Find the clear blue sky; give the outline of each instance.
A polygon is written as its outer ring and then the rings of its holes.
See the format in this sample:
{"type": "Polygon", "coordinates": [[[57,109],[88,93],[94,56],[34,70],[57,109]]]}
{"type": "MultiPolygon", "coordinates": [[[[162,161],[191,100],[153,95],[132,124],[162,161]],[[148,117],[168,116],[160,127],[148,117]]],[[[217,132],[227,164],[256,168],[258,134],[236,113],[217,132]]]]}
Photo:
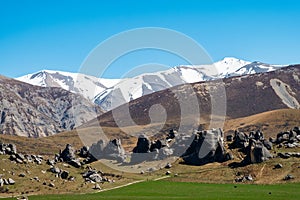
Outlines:
{"type": "MultiPolygon", "coordinates": [[[[161,27],[173,29],[190,36],[203,46],[215,61],[227,56],[231,56],[252,61],[258,60],[264,62],[276,64],[300,63],[300,2],[287,0],[281,1],[272,0],[242,1],[222,0],[192,1],[186,0],[178,1],[174,0],[128,1],[79,1],[73,0],[67,1],[59,0],[0,0],[0,74],[11,77],[16,77],[43,69],[50,69],[76,72],[85,58],[92,49],[101,42],[111,36],[125,30],[142,27],[161,27]]],[[[151,62],[163,63],[171,66],[183,64],[181,60],[170,55],[156,52],[147,52],[143,54],[131,55],[116,62],[114,70],[107,72],[106,77],[117,78],[134,66],[140,64],[151,62]]]]}

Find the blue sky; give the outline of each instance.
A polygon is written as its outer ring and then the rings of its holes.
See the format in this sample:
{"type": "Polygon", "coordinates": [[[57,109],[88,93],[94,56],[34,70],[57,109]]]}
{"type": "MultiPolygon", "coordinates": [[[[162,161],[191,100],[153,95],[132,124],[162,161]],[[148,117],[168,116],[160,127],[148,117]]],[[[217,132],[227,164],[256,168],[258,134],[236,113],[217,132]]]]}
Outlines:
{"type": "MultiPolygon", "coordinates": [[[[194,39],[205,48],[215,62],[227,56],[232,56],[251,61],[259,61],[276,64],[300,63],[299,49],[300,45],[300,3],[291,0],[279,1],[274,0],[242,1],[225,0],[189,1],[163,0],[141,1],[84,1],[28,0],[24,1],[14,0],[0,0],[0,74],[11,77],[15,77],[45,69],[59,70],[77,72],[81,64],[91,50],[101,42],[113,35],[129,29],[145,27],[160,27],[172,29],[183,33],[194,39]]],[[[108,78],[118,78],[135,66],[146,63],[155,62],[171,66],[185,64],[183,60],[175,56],[155,51],[146,51],[122,57],[103,75],[108,78]]]]}

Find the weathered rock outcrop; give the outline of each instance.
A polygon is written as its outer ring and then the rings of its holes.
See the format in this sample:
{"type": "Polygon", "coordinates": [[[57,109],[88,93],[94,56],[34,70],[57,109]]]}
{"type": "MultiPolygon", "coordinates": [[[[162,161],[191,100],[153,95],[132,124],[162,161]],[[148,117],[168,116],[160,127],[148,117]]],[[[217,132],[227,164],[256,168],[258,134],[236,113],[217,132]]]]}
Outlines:
{"type": "Polygon", "coordinates": [[[143,135],[140,135],[138,139],[136,147],[134,147],[133,152],[134,153],[149,153],[150,151],[150,147],[151,143],[147,136],[143,135]]]}
{"type": "Polygon", "coordinates": [[[117,162],[122,162],[126,158],[125,151],[122,146],[121,141],[120,139],[112,139],[114,140],[110,140],[106,145],[105,141],[101,140],[94,144],[89,148],[88,155],[88,161],[92,161],[100,159],[111,159],[119,161],[117,162]]]}
{"type": "Polygon", "coordinates": [[[191,145],[190,146],[182,156],[183,159],[186,164],[197,165],[202,165],[207,163],[216,162],[221,162],[226,161],[229,156],[227,154],[224,146],[223,139],[223,133],[220,129],[218,130],[197,131],[194,139],[191,145]]]}
{"type": "Polygon", "coordinates": [[[244,164],[248,164],[259,163],[263,162],[273,157],[269,151],[264,145],[262,141],[253,139],[250,139],[249,144],[246,148],[246,156],[243,161],[244,164]]]}
{"type": "Polygon", "coordinates": [[[60,160],[69,164],[77,168],[82,166],[81,165],[81,164],[78,158],[76,158],[75,150],[73,149],[72,145],[68,144],[67,144],[65,149],[61,152],[59,156],[59,160],[60,160]]]}

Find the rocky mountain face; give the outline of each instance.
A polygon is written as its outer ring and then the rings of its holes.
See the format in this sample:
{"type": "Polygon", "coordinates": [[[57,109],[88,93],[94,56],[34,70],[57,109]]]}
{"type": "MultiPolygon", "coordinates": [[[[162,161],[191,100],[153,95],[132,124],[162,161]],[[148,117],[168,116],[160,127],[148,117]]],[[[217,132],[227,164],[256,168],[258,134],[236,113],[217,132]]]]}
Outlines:
{"type": "Polygon", "coordinates": [[[36,73],[17,78],[17,80],[44,87],[60,87],[74,93],[80,94],[89,99],[100,106],[103,110],[108,111],[130,101],[145,95],[149,94],[169,88],[187,83],[193,83],[203,81],[209,81],[222,78],[252,74],[273,71],[283,66],[276,66],[258,62],[250,62],[230,57],[227,57],[222,60],[209,65],[199,65],[179,66],[168,69],[168,70],[144,74],[130,78],[120,79],[108,79],[98,78],[77,73],[44,70],[36,73]]]}
{"type": "MultiPolygon", "coordinates": [[[[230,118],[235,118],[248,116],[272,110],[287,108],[300,109],[300,65],[294,65],[274,71],[257,74],[226,78],[221,82],[200,82],[186,85],[186,84],[178,86],[144,96],[121,106],[100,116],[98,119],[103,126],[116,126],[115,119],[123,119],[123,126],[150,124],[151,120],[149,116],[149,112],[154,112],[151,107],[156,104],[163,106],[166,113],[166,123],[176,124],[182,118],[180,103],[178,100],[178,95],[188,98],[190,96],[197,96],[201,116],[210,116],[212,111],[211,104],[212,99],[210,93],[215,91],[216,97],[224,98],[218,95],[218,88],[224,88],[226,97],[226,116],[230,118]],[[126,121],[128,118],[128,108],[130,115],[130,120],[126,121]],[[188,88],[193,87],[193,92],[188,88]],[[212,91],[208,89],[212,87],[212,91]]],[[[90,121],[90,125],[97,121],[90,121]]]]}
{"type": "Polygon", "coordinates": [[[100,108],[81,96],[81,95],[74,94],[63,89],[59,88],[39,87],[4,77],[0,75],[0,133],[3,134],[17,135],[29,137],[38,137],[49,136],[62,131],[70,130],[94,118],[97,114],[101,114],[100,108]]]}

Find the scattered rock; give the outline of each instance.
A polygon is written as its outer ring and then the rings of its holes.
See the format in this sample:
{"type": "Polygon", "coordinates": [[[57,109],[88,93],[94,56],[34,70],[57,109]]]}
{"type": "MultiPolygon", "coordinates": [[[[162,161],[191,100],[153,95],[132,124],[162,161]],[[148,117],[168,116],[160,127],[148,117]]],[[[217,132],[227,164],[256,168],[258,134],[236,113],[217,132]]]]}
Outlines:
{"type": "Polygon", "coordinates": [[[165,175],[171,175],[171,171],[166,171],[165,175]]]}
{"type": "Polygon", "coordinates": [[[69,175],[69,172],[64,170],[60,172],[59,175],[62,179],[67,179],[69,175]]]}
{"type": "Polygon", "coordinates": [[[19,177],[25,177],[27,175],[25,173],[21,173],[20,172],[19,177]]]}
{"type": "Polygon", "coordinates": [[[102,189],[99,184],[95,184],[93,188],[93,189],[97,190],[101,190],[102,189]]]}
{"type": "Polygon", "coordinates": [[[167,163],[165,167],[167,169],[169,169],[173,166],[169,163],[167,163]]]}
{"type": "Polygon", "coordinates": [[[57,174],[61,172],[61,170],[57,167],[53,166],[48,170],[51,172],[57,174]]]}
{"type": "Polygon", "coordinates": [[[20,197],[18,197],[17,200],[28,200],[28,197],[24,196],[20,197]]]}
{"type": "Polygon", "coordinates": [[[283,165],[279,163],[275,165],[274,168],[274,169],[278,169],[283,168],[283,165]]]}
{"type": "Polygon", "coordinates": [[[12,178],[8,178],[8,180],[7,180],[9,185],[14,185],[15,183],[15,182],[12,178]]]}
{"type": "Polygon", "coordinates": [[[285,181],[290,180],[295,178],[290,174],[289,174],[285,176],[283,180],[287,180],[285,181]]]}
{"type": "Polygon", "coordinates": [[[82,177],[83,176],[87,182],[91,182],[98,183],[108,181],[108,179],[104,178],[95,170],[90,170],[88,171],[84,173],[83,173],[82,177]]]}
{"type": "Polygon", "coordinates": [[[55,186],[56,185],[52,182],[50,182],[49,184],[49,188],[50,187],[54,188],[55,186]]]}

